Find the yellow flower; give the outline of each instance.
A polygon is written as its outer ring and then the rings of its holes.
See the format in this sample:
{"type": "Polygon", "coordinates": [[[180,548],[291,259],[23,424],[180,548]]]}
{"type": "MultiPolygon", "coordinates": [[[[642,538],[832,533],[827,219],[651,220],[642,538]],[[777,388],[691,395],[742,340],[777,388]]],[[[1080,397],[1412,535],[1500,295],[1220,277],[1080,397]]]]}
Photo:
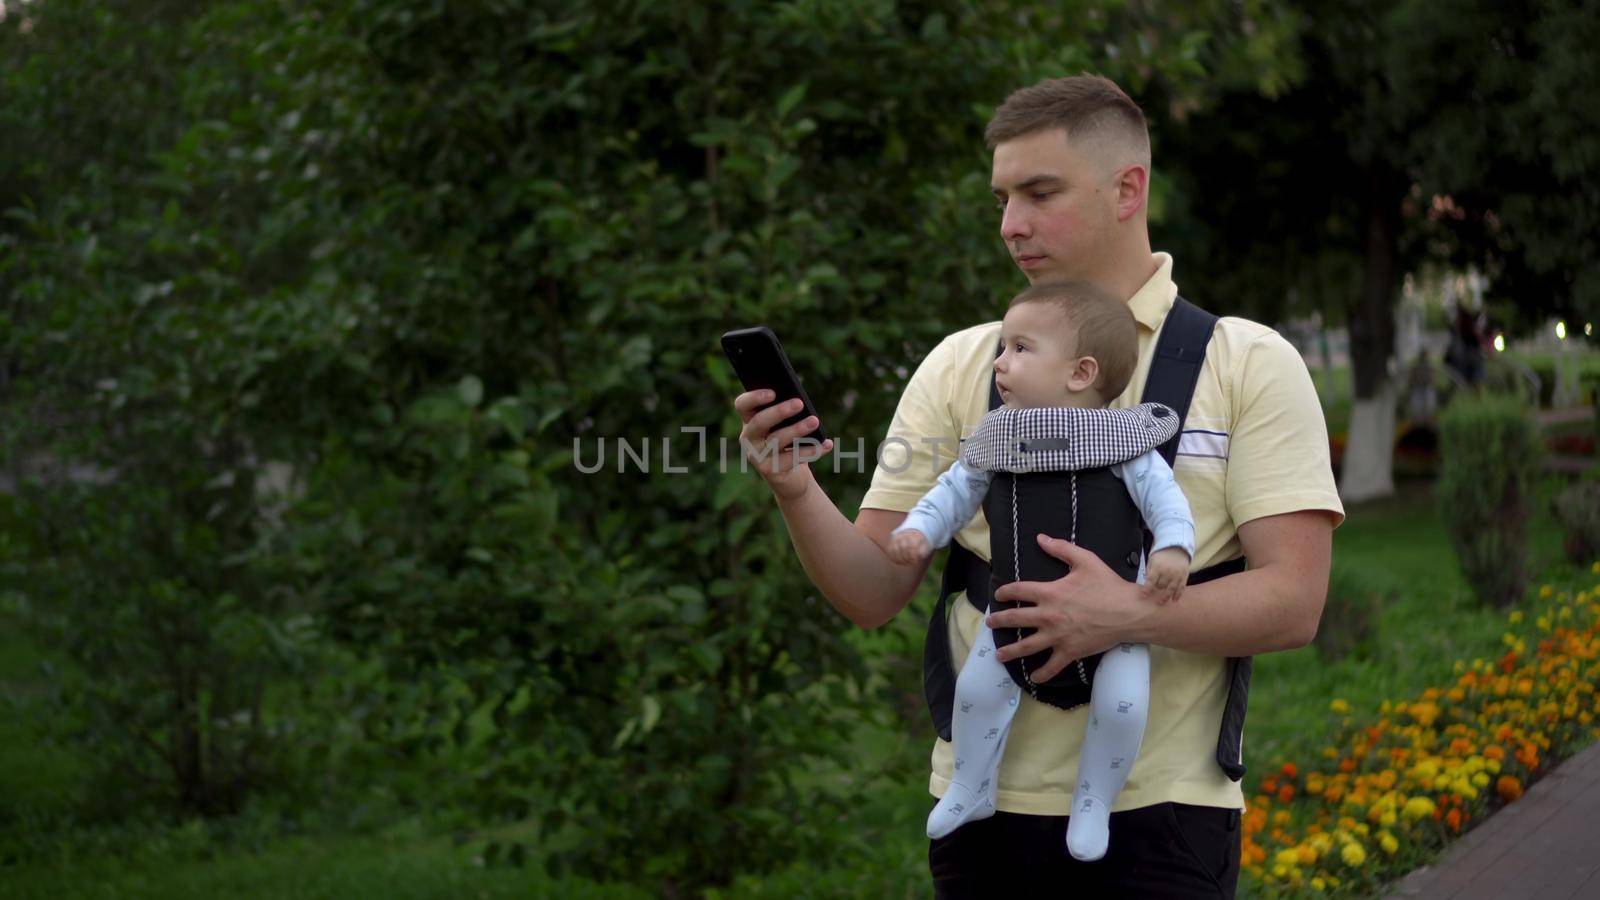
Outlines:
{"type": "Polygon", "coordinates": [[[1554,593],[1552,585],[1545,584],[1540,586],[1539,595],[1540,599],[1549,599],[1554,593]]]}
{"type": "Polygon", "coordinates": [[[1477,788],[1484,788],[1489,784],[1490,778],[1487,773],[1480,771],[1471,776],[1471,784],[1477,788]]]}
{"type": "Polygon", "coordinates": [[[1323,891],[1326,887],[1326,883],[1322,877],[1313,877],[1310,882],[1310,886],[1316,891],[1323,891]]]}
{"type": "Polygon", "coordinates": [[[1396,814],[1392,811],[1386,811],[1380,818],[1379,823],[1381,826],[1388,827],[1394,825],[1397,820],[1396,814]]]}
{"type": "Polygon", "coordinates": [[[1402,810],[1402,816],[1408,820],[1414,821],[1431,816],[1435,808],[1435,804],[1427,797],[1417,796],[1407,801],[1402,810]]]}
{"type": "Polygon", "coordinates": [[[1523,619],[1523,613],[1519,610],[1514,610],[1509,615],[1509,621],[1513,624],[1520,623],[1523,619]]]}
{"type": "Polygon", "coordinates": [[[1379,845],[1386,853],[1392,856],[1397,852],[1399,845],[1398,841],[1393,834],[1387,831],[1382,831],[1379,837],[1379,845]]]}
{"type": "Polygon", "coordinates": [[[1274,873],[1277,874],[1278,867],[1288,867],[1298,865],[1299,861],[1299,849],[1292,847],[1281,850],[1275,855],[1274,860],[1275,864],[1274,873]]]}
{"type": "Polygon", "coordinates": [[[1440,710],[1436,704],[1429,702],[1420,702],[1410,705],[1410,714],[1417,723],[1426,728],[1431,726],[1439,714],[1440,710]]]}
{"type": "Polygon", "coordinates": [[[1340,854],[1342,860],[1347,866],[1356,867],[1362,865],[1366,858],[1366,854],[1361,845],[1355,842],[1351,842],[1344,845],[1340,854]]]}
{"type": "Polygon", "coordinates": [[[1315,863],[1318,855],[1316,850],[1310,846],[1302,845],[1297,848],[1297,857],[1300,864],[1308,866],[1315,863]]]}
{"type": "Polygon", "coordinates": [[[1336,698],[1330,702],[1330,710],[1335,713],[1342,714],[1346,714],[1350,712],[1351,708],[1348,702],[1343,699],[1336,698]]]}

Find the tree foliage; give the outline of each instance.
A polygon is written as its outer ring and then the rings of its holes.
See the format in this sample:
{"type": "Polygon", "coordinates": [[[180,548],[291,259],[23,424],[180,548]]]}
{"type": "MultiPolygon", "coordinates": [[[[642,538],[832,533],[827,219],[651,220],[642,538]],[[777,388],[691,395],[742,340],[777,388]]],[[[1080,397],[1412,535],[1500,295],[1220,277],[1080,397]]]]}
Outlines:
{"type": "MultiPolygon", "coordinates": [[[[186,811],[228,812],[258,790],[330,770],[352,738],[369,766],[434,773],[426,783],[393,782],[413,804],[467,801],[480,820],[531,819],[541,859],[587,872],[684,889],[822,852],[846,787],[813,773],[848,759],[848,730],[882,702],[864,693],[869,669],[796,564],[777,514],[755,475],[719,472],[718,440],[737,434],[730,400],[739,390],[715,340],[726,329],[762,321],[783,337],[832,433],[873,444],[886,425],[906,372],[945,332],[992,317],[1019,281],[994,239],[981,125],[1010,88],[1089,67],[1192,108],[1234,80],[1273,85],[1289,66],[1284,23],[1262,4],[1205,3],[1173,15],[1116,3],[648,3],[237,2],[207,6],[53,1],[1,25],[4,352],[15,374],[5,400],[9,462],[25,473],[59,461],[106,475],[82,484],[25,478],[18,517],[40,578],[25,587],[80,669],[66,694],[110,759],[186,811]],[[619,465],[617,438],[648,447],[648,474],[619,465]],[[593,475],[577,469],[604,441],[611,455],[593,475]]],[[[842,509],[852,510],[866,482],[864,468],[823,479],[842,509]]]]}

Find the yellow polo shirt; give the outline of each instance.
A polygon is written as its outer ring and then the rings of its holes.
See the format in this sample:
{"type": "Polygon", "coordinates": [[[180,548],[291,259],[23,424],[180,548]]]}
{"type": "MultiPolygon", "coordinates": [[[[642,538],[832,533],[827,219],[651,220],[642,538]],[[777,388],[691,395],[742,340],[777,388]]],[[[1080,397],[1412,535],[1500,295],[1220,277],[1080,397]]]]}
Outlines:
{"type": "MultiPolygon", "coordinates": [[[[1331,468],[1325,421],[1310,376],[1298,352],[1274,330],[1241,318],[1223,317],[1214,329],[1180,440],[1174,473],[1195,514],[1196,570],[1241,556],[1237,525],[1261,517],[1305,510],[1327,510],[1344,519],[1331,468]]],[[[987,411],[990,380],[1001,323],[996,320],[949,335],[929,353],[908,382],[882,446],[880,460],[861,507],[908,512],[957,457],[957,440],[970,434],[987,411]]],[[[1120,811],[1168,801],[1227,808],[1243,808],[1242,788],[1226,777],[1214,758],[1226,691],[1224,658],[1151,646],[1150,714],[1139,756],[1112,809],[1120,811]]],[[[1069,810],[1089,705],[1064,712],[1023,694],[1000,769],[996,801],[1001,811],[1064,816],[1069,810]]],[[[1128,303],[1139,324],[1139,362],[1129,386],[1112,406],[1133,406],[1142,394],[1157,336],[1177,294],[1170,255],[1157,253],[1158,270],[1128,303]]],[[[959,671],[980,625],[980,613],[958,595],[948,624],[952,659],[959,671]]],[[[942,797],[952,770],[952,746],[940,739],[933,748],[930,792],[942,797]]],[[[988,524],[981,512],[955,539],[985,560],[990,556],[988,524]]]]}

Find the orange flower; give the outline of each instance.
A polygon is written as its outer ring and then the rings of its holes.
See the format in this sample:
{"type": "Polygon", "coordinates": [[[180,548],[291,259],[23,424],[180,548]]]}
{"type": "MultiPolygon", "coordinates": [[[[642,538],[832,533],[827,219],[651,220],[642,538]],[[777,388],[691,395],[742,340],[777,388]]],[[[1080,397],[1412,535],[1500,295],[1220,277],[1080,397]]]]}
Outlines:
{"type": "Polygon", "coordinates": [[[1509,803],[1519,798],[1523,792],[1521,781],[1512,775],[1501,775],[1496,783],[1496,791],[1505,803],[1509,803]]]}
{"type": "Polygon", "coordinates": [[[1486,758],[1491,758],[1497,761],[1503,761],[1505,757],[1505,753],[1504,749],[1497,745],[1491,744],[1484,749],[1482,755],[1486,758]]]}
{"type": "Polygon", "coordinates": [[[1531,770],[1537,768],[1539,764],[1538,755],[1538,748],[1532,743],[1525,742],[1516,752],[1516,760],[1531,770]]]}
{"type": "Polygon", "coordinates": [[[1459,834],[1462,820],[1462,812],[1460,808],[1452,808],[1445,817],[1445,822],[1452,832],[1459,834]]]}
{"type": "Polygon", "coordinates": [[[1285,778],[1292,779],[1296,778],[1298,773],[1297,768],[1293,762],[1285,762],[1281,769],[1281,773],[1285,778]]]}
{"type": "Polygon", "coordinates": [[[1339,769],[1341,772],[1348,773],[1353,772],[1356,768],[1356,760],[1353,758],[1345,758],[1340,760],[1339,769]]]}
{"type": "Polygon", "coordinates": [[[1292,801],[1295,794],[1295,790],[1293,786],[1287,784],[1280,787],[1276,795],[1279,802],[1286,804],[1292,801]]]}

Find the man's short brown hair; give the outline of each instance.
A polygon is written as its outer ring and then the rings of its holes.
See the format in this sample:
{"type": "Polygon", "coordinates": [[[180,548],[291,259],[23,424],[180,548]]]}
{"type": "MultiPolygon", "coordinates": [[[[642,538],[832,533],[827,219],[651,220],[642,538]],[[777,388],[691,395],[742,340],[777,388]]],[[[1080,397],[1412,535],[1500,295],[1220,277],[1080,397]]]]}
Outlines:
{"type": "Polygon", "coordinates": [[[1109,78],[1081,73],[1076,76],[1049,79],[1013,92],[996,111],[987,126],[985,136],[990,150],[1001,143],[1051,128],[1062,128],[1074,144],[1109,139],[1126,146],[1145,167],[1150,165],[1148,127],[1141,108],[1109,78]]]}
{"type": "Polygon", "coordinates": [[[1012,298],[1011,308],[1026,303],[1045,303],[1061,315],[1064,325],[1074,334],[1075,345],[1071,352],[1074,357],[1091,356],[1099,363],[1099,377],[1093,386],[1102,401],[1109,403],[1122,393],[1130,381],[1138,360],[1138,334],[1136,322],[1128,306],[1091,283],[1081,281],[1036,284],[1012,298]]]}

